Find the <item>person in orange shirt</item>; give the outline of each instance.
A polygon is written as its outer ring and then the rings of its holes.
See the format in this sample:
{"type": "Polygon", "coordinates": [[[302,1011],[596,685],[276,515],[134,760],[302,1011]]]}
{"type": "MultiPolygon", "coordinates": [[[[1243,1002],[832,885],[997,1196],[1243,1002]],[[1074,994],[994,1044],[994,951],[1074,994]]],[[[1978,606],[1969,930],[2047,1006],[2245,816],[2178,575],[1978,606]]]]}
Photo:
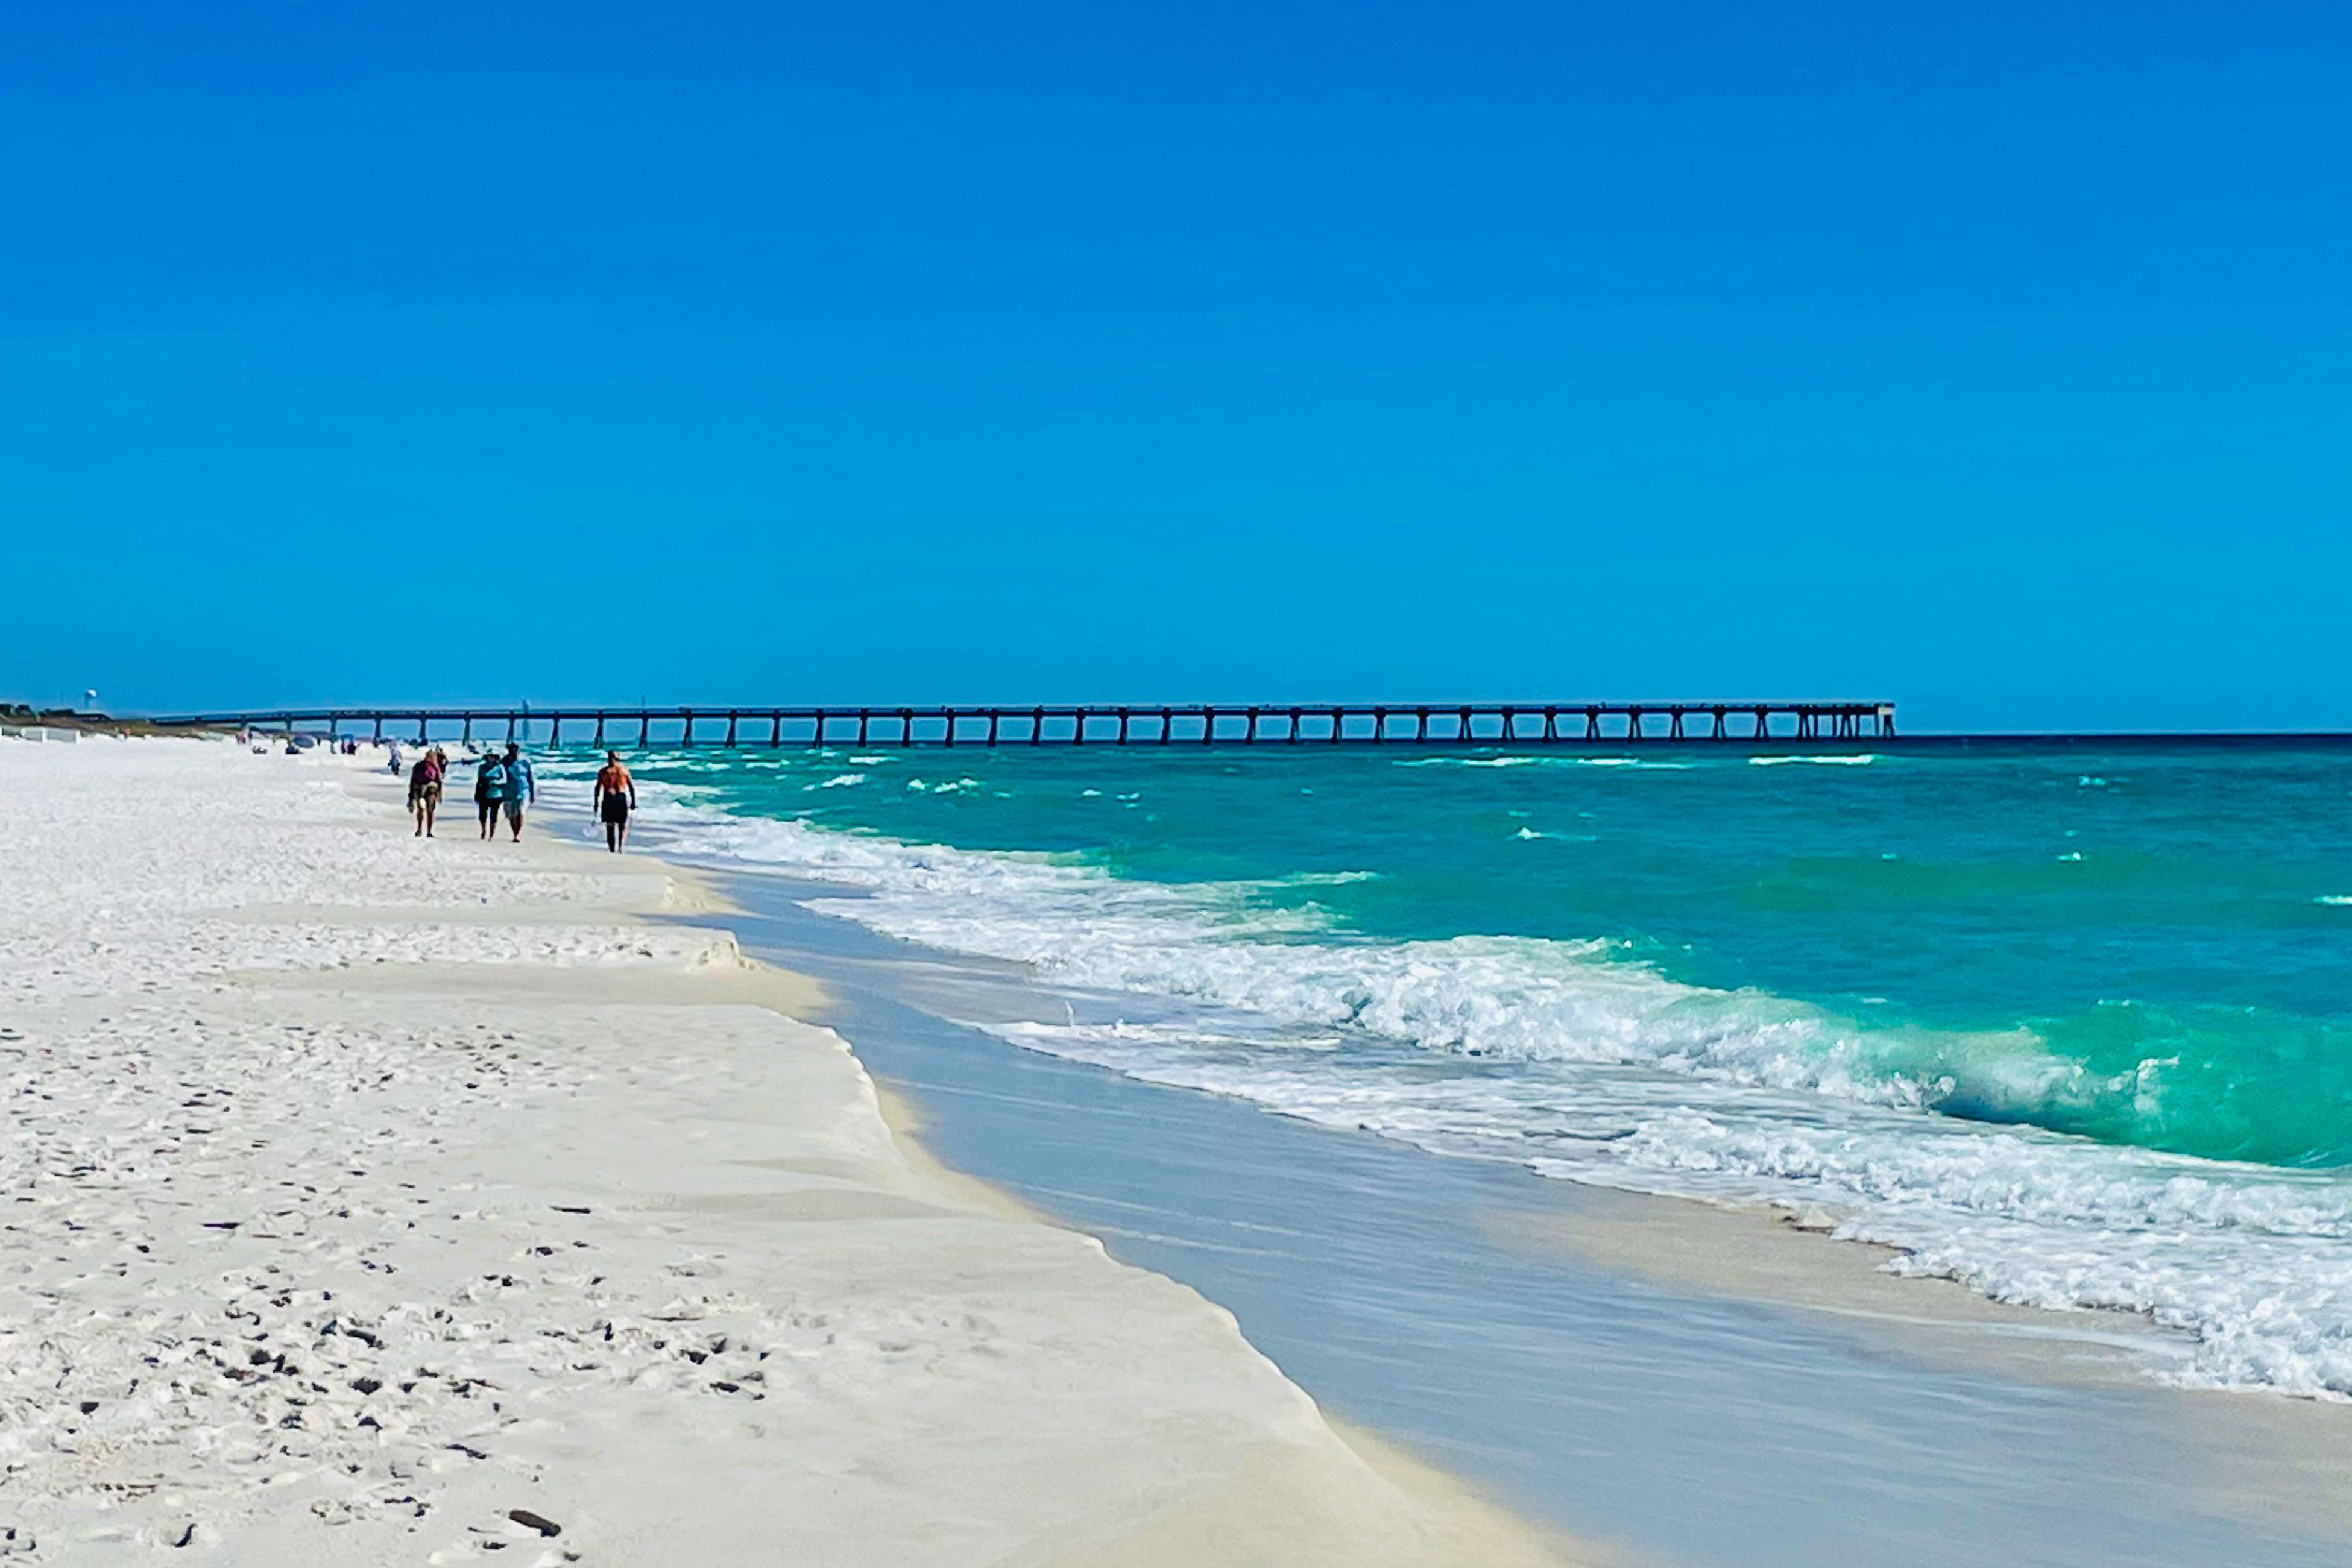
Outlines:
{"type": "Polygon", "coordinates": [[[593,800],[593,809],[604,824],[608,852],[619,853],[625,848],[629,815],[636,806],[633,778],[621,761],[618,751],[608,751],[606,763],[596,777],[593,800]]]}

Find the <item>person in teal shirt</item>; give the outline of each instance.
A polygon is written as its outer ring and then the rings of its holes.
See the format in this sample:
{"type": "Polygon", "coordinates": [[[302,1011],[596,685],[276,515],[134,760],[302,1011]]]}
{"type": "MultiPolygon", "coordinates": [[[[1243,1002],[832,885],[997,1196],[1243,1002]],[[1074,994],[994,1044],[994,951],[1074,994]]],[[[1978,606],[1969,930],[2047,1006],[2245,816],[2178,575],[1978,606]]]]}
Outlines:
{"type": "Polygon", "coordinates": [[[535,803],[535,781],[530,765],[521,755],[518,744],[509,741],[502,761],[503,776],[500,797],[513,841],[520,841],[526,802],[535,803]]]}
{"type": "Polygon", "coordinates": [[[503,798],[507,771],[503,759],[494,753],[486,753],[478,761],[474,791],[481,839],[487,841],[492,837],[503,798]]]}

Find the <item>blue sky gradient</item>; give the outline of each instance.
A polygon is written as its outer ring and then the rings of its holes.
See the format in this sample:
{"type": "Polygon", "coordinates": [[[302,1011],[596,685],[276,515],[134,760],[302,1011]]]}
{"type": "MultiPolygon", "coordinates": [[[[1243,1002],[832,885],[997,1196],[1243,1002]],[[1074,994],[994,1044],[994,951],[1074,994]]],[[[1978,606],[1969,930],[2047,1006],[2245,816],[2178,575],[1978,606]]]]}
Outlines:
{"type": "Polygon", "coordinates": [[[713,702],[1786,695],[1895,697],[1914,728],[2352,727],[2342,599],[2352,572],[2352,14],[2329,5],[1660,4],[1647,5],[1038,6],[23,6],[1,18],[0,516],[6,517],[0,696],[55,703],[94,685],[121,710],[328,701],[713,702]]]}

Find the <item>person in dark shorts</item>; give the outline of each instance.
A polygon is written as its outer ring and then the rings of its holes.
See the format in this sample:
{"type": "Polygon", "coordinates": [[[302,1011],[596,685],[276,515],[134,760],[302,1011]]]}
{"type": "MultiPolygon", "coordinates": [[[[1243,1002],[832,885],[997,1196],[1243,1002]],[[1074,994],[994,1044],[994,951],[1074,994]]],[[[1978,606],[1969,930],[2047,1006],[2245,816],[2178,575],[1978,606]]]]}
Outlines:
{"type": "Polygon", "coordinates": [[[609,852],[621,852],[625,847],[629,816],[636,806],[634,781],[616,751],[608,751],[606,763],[596,777],[593,806],[604,825],[609,852]]]}
{"type": "Polygon", "coordinates": [[[478,762],[474,793],[477,806],[480,838],[486,841],[492,837],[498,819],[505,784],[506,771],[504,761],[495,752],[486,752],[478,762]]]}
{"type": "Polygon", "coordinates": [[[520,841],[526,802],[535,803],[535,781],[530,766],[521,755],[518,743],[509,742],[503,759],[504,777],[500,797],[513,841],[520,841]]]}

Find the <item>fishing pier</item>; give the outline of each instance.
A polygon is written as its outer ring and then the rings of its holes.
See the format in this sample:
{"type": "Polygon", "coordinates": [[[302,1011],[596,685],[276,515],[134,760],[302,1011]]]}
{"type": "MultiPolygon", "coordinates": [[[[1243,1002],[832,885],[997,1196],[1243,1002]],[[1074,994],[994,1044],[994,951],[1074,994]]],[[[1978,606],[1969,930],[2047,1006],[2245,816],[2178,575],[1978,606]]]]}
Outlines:
{"type": "Polygon", "coordinates": [[[251,731],[342,739],[483,742],[626,748],[733,747],[1282,745],[1448,747],[1571,746],[1726,742],[1847,742],[1894,737],[1895,709],[1892,702],[1744,701],[1740,702],[1134,705],[479,708],[427,707],[280,709],[174,716],[148,721],[162,731],[251,731]]]}

